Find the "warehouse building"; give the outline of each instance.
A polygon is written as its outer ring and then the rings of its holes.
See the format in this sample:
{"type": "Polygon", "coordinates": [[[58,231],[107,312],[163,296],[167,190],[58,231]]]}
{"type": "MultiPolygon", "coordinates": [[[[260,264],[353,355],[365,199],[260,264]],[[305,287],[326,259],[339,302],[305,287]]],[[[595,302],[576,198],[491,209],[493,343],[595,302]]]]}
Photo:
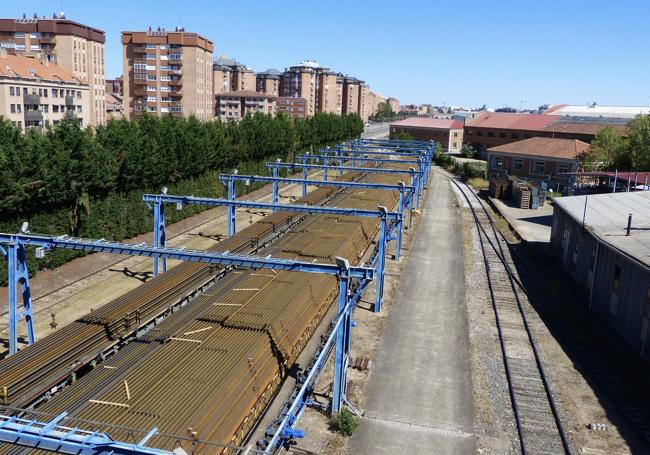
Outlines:
{"type": "Polygon", "coordinates": [[[572,279],[585,291],[586,305],[632,349],[646,362],[650,361],[649,335],[650,307],[650,190],[636,192],[614,193],[558,198],[555,202],[551,239],[552,250],[572,279]]]}
{"type": "Polygon", "coordinates": [[[546,182],[548,186],[556,191],[563,191],[571,182],[573,177],[569,173],[577,172],[580,162],[580,156],[590,147],[587,143],[577,140],[537,137],[490,148],[487,150],[488,178],[505,174],[514,175],[527,181],[546,182]]]}
{"type": "Polygon", "coordinates": [[[409,118],[404,120],[390,123],[390,133],[391,137],[399,133],[405,133],[409,134],[416,140],[431,140],[440,143],[447,152],[456,153],[460,152],[463,142],[463,121],[454,119],[418,118],[409,118]]]}

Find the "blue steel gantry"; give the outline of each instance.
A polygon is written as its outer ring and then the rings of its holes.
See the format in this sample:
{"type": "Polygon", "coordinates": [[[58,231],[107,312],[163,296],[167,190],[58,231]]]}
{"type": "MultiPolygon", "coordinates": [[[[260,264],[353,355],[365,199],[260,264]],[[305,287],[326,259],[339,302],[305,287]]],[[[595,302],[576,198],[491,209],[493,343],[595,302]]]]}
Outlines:
{"type": "MultiPolygon", "coordinates": [[[[376,218],[380,219],[380,232],[379,236],[377,258],[375,267],[377,283],[375,304],[373,308],[375,312],[380,312],[383,295],[386,248],[389,239],[396,238],[396,256],[398,258],[401,250],[403,223],[403,214],[399,212],[389,212],[385,207],[378,207],[378,210],[369,210],[350,208],[342,208],[327,206],[316,206],[246,201],[231,199],[220,199],[160,194],[159,195],[145,194],[142,200],[149,204],[154,204],[154,209],[162,213],[164,203],[175,204],[178,210],[187,205],[200,205],[212,207],[221,206],[227,206],[229,210],[228,223],[228,237],[235,234],[235,211],[237,207],[250,209],[277,210],[293,212],[339,215],[357,217],[376,218]],[[396,233],[393,237],[389,229],[389,222],[396,233]]],[[[234,187],[234,180],[230,180],[228,185],[234,187]]],[[[158,272],[154,270],[154,276],[158,272]]],[[[164,225],[162,231],[164,235],[164,225]]]]}
{"type": "MultiPolygon", "coordinates": [[[[282,162],[267,162],[266,166],[271,169],[274,177],[278,177],[278,169],[289,169],[294,172],[296,168],[305,171],[311,169],[321,170],[325,171],[331,169],[342,171],[347,171],[373,173],[396,174],[403,174],[410,175],[411,179],[408,185],[416,187],[415,198],[415,205],[419,208],[419,201],[422,187],[419,181],[425,176],[421,170],[413,168],[409,169],[383,168],[358,167],[338,165],[328,165],[306,164],[282,162]]],[[[277,194],[277,187],[274,185],[274,198],[277,194]]],[[[324,181],[327,181],[327,173],[324,172],[324,181]]]]}
{"type": "MultiPolygon", "coordinates": [[[[335,334],[336,341],[335,348],[332,412],[339,412],[345,400],[352,322],[351,313],[356,303],[356,294],[350,295],[354,279],[358,288],[365,288],[369,282],[375,278],[375,269],[370,267],[350,266],[346,259],[336,257],[336,264],[318,263],[276,258],[234,254],[176,248],[150,246],[145,244],[135,244],[62,236],[56,237],[21,233],[17,234],[8,234],[0,233],[0,243],[7,245],[6,253],[13,256],[20,247],[24,252],[25,246],[37,246],[37,255],[42,256],[46,250],[59,248],[93,252],[100,252],[172,259],[221,265],[227,267],[239,267],[255,269],[267,268],[278,270],[326,274],[337,277],[339,287],[338,310],[335,334]]],[[[81,439],[71,437],[70,433],[61,432],[57,430],[58,419],[45,424],[35,421],[19,421],[14,417],[0,416],[0,437],[5,441],[33,448],[34,441],[44,446],[46,442],[60,445],[62,453],[131,453],[161,455],[168,453],[163,451],[156,452],[141,445],[132,445],[133,452],[117,450],[119,443],[111,447],[99,443],[115,443],[101,433],[93,433],[81,439]],[[37,423],[41,425],[36,434],[30,432],[37,423]],[[63,452],[63,447],[71,447],[77,451],[63,452]]],[[[298,433],[292,432],[291,425],[285,425],[281,438],[295,437],[298,433]]],[[[16,326],[12,331],[14,338],[9,341],[15,352],[16,342],[16,326]]],[[[14,274],[10,274],[10,288],[18,286],[14,274]]],[[[22,266],[26,272],[27,265],[23,262],[22,266]]]]}

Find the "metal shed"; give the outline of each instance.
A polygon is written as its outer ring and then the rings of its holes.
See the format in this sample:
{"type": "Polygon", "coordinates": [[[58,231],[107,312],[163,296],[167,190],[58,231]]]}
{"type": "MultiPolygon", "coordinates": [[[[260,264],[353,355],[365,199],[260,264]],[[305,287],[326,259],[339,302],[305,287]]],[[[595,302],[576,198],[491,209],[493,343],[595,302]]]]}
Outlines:
{"type": "Polygon", "coordinates": [[[573,280],[585,290],[587,305],[633,349],[646,361],[650,363],[650,331],[648,327],[650,322],[650,192],[645,191],[556,198],[551,237],[551,245],[554,253],[573,280]]]}

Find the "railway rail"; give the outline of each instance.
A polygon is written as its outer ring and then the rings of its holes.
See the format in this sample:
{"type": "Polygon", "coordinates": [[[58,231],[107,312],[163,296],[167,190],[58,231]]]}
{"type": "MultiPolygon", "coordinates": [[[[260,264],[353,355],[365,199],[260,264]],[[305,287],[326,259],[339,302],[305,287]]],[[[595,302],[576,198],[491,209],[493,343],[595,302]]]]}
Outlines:
{"type": "MultiPolygon", "coordinates": [[[[218,271],[200,264],[182,264],[177,267],[39,342],[0,362],[0,386],[9,384],[4,402],[17,407],[33,403],[35,397],[43,395],[53,383],[74,376],[78,365],[87,365],[88,372],[38,407],[38,411],[58,413],[63,410],[80,419],[131,428],[159,427],[163,433],[197,435],[198,439],[236,445],[242,441],[336,297],[336,281],[330,277],[271,271],[232,271],[192,299],[192,304],[180,307],[149,331],[141,333],[97,367],[91,368],[98,355],[159,314],[202,282],[210,282],[218,271]]],[[[256,249],[274,256],[328,261],[339,255],[358,261],[369,246],[378,229],[377,220],[320,215],[303,215],[298,223],[295,215],[277,211],[218,245],[217,250],[244,251],[256,249]],[[288,231],[271,243],[264,241],[281,229],[288,231]]],[[[323,188],[310,193],[302,202],[312,204],[334,201],[334,205],[375,208],[379,205],[392,207],[397,199],[397,192],[372,190],[339,192],[323,188]]],[[[347,174],[344,179],[365,178],[380,183],[396,183],[397,177],[389,175],[368,177],[358,174],[347,174]]],[[[150,442],[151,446],[171,449],[169,440],[155,435],[150,442]]],[[[128,441],[128,431],[111,429],[111,436],[128,441]]],[[[28,453],[28,448],[0,448],[0,453],[28,453]]]]}
{"type": "Polygon", "coordinates": [[[551,454],[568,455],[572,453],[570,444],[563,427],[552,390],[539,354],[536,342],[526,315],[526,308],[530,305],[525,292],[520,291],[521,284],[517,277],[507,245],[496,227],[490,214],[479,197],[469,186],[442,172],[438,172],[451,180],[469,205],[476,226],[485,268],[488,287],[496,324],[511,403],[517,431],[519,449],[522,454],[551,454]]]}

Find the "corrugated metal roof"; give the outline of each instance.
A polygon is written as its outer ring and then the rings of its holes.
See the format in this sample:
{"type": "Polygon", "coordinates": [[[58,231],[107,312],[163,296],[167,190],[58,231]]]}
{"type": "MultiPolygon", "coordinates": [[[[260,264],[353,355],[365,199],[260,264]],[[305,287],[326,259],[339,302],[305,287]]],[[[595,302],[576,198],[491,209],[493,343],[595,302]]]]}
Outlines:
{"type": "Polygon", "coordinates": [[[545,111],[545,113],[551,113],[555,115],[570,116],[605,117],[609,117],[626,118],[631,119],[637,115],[642,114],[650,114],[650,107],[642,106],[601,106],[594,103],[589,105],[560,105],[554,106],[545,111]]]}
{"type": "Polygon", "coordinates": [[[553,202],[580,224],[585,214],[585,227],[604,242],[650,267],[650,191],[638,191],[636,192],[612,193],[583,196],[576,196],[556,198],[553,202]],[[625,235],[628,218],[628,214],[632,214],[632,227],[630,236],[625,235]],[[587,206],[585,213],[585,199],[587,206]]]}
{"type": "Polygon", "coordinates": [[[466,126],[474,127],[534,131],[540,130],[547,125],[558,119],[560,116],[550,115],[527,114],[494,112],[485,112],[472,119],[467,121],[466,126]]]}
{"type": "Polygon", "coordinates": [[[441,119],[421,117],[417,118],[410,118],[396,122],[391,123],[391,126],[410,127],[441,129],[463,129],[463,121],[454,119],[441,119]]]}

